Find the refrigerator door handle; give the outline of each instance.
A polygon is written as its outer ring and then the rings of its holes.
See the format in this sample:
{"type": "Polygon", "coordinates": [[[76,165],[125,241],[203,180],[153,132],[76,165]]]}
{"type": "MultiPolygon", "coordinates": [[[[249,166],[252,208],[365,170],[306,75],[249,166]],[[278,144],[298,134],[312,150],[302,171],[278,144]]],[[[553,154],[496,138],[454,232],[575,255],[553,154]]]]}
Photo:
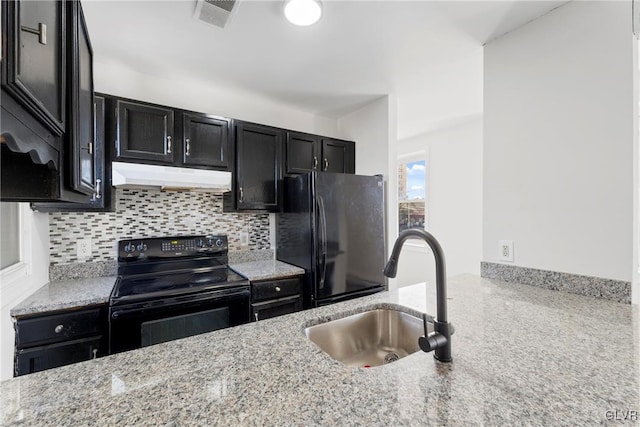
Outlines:
{"type": "Polygon", "coordinates": [[[326,277],[326,267],[327,245],[326,212],[325,214],[324,202],[322,197],[318,197],[318,205],[320,212],[320,229],[321,239],[320,243],[321,249],[321,275],[319,283],[319,288],[323,289],[326,277]]]}

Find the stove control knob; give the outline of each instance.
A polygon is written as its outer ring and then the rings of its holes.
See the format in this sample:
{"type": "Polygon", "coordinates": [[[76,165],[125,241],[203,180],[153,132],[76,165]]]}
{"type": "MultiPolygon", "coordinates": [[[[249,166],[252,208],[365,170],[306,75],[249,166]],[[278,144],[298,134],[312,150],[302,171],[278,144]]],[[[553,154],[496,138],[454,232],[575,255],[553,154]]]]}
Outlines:
{"type": "Polygon", "coordinates": [[[203,248],[205,245],[205,243],[203,239],[198,239],[196,242],[196,246],[199,248],[203,248]]]}
{"type": "Polygon", "coordinates": [[[222,247],[223,245],[223,243],[221,239],[217,239],[215,243],[216,246],[218,247],[222,247]]]}
{"type": "Polygon", "coordinates": [[[146,251],[148,247],[147,246],[147,245],[142,242],[141,242],[137,245],[136,249],[141,252],[146,251]]]}
{"type": "Polygon", "coordinates": [[[123,248],[126,253],[131,253],[131,252],[135,251],[135,246],[133,244],[129,242],[123,248]]]}
{"type": "Polygon", "coordinates": [[[207,239],[207,246],[211,247],[212,245],[213,247],[214,243],[213,239],[207,239]]]}

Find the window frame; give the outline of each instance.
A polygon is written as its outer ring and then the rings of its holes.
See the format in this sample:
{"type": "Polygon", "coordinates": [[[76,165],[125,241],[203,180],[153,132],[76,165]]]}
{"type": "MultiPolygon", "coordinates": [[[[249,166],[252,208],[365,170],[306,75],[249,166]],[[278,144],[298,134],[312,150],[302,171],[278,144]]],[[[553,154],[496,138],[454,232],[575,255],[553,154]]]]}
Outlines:
{"type": "MultiPolygon", "coordinates": [[[[425,177],[424,188],[425,192],[424,205],[425,213],[424,226],[423,230],[428,230],[430,225],[429,205],[430,203],[430,169],[429,154],[427,150],[422,150],[408,153],[398,154],[396,160],[396,174],[399,165],[417,161],[425,161],[425,177]]],[[[405,246],[417,248],[426,248],[427,244],[421,240],[412,239],[405,241],[405,246]]],[[[397,224],[399,230],[400,213],[399,215],[400,204],[404,201],[400,199],[399,188],[399,181],[396,190],[396,209],[398,213],[397,224]]]]}
{"type": "Polygon", "coordinates": [[[18,203],[18,221],[19,233],[20,255],[18,262],[6,267],[0,271],[0,282],[3,288],[12,284],[17,281],[26,277],[32,274],[32,261],[31,256],[32,252],[30,247],[32,226],[31,221],[29,203],[18,203]]]}

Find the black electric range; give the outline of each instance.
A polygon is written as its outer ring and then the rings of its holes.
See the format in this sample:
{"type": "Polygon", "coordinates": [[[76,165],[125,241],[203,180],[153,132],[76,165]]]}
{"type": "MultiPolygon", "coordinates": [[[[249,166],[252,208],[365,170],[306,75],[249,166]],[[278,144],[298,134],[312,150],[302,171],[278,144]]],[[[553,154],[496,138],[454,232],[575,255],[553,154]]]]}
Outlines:
{"type": "Polygon", "coordinates": [[[109,308],[109,325],[110,353],[116,353],[250,322],[250,288],[249,281],[228,268],[228,241],[226,235],[193,235],[156,238],[141,238],[118,241],[118,278],[110,297],[109,308]]]}

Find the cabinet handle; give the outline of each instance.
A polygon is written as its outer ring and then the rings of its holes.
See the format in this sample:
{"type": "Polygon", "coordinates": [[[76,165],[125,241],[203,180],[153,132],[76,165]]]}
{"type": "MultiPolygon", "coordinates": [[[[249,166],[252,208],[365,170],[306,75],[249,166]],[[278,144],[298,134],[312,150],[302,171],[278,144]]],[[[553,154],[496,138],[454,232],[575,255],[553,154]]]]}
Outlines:
{"type": "Polygon", "coordinates": [[[313,170],[317,170],[318,163],[318,159],[317,156],[313,156],[313,170]]]}
{"type": "Polygon", "coordinates": [[[329,162],[327,158],[325,158],[324,161],[324,171],[327,171],[329,166],[329,162]]]}
{"type": "Polygon", "coordinates": [[[256,323],[259,319],[258,316],[259,315],[258,312],[255,312],[254,315],[256,323]]]}
{"type": "Polygon", "coordinates": [[[91,155],[93,155],[93,144],[94,143],[90,142],[88,144],[88,153],[91,155]]]}
{"type": "Polygon", "coordinates": [[[241,187],[239,187],[239,202],[242,203],[243,201],[243,188],[241,187]]]}
{"type": "Polygon", "coordinates": [[[167,154],[171,154],[172,152],[172,138],[171,136],[167,136],[167,154]]]}
{"type": "Polygon", "coordinates": [[[42,23],[38,23],[38,29],[36,29],[24,26],[21,26],[21,30],[29,33],[38,35],[39,37],[39,43],[46,45],[47,43],[47,28],[46,24],[42,23]]]}
{"type": "Polygon", "coordinates": [[[92,359],[96,359],[97,357],[97,355],[98,349],[93,349],[92,352],[92,359]]]}
{"type": "Polygon", "coordinates": [[[64,327],[61,323],[60,325],[58,325],[54,328],[54,332],[57,333],[61,333],[63,331],[64,327]]]}
{"type": "Polygon", "coordinates": [[[281,290],[281,288],[277,286],[276,285],[275,290],[276,292],[280,292],[281,290]]]}
{"type": "Polygon", "coordinates": [[[185,141],[186,145],[186,153],[185,151],[186,156],[190,156],[191,152],[190,151],[190,139],[188,138],[187,137],[185,141]]]}
{"type": "Polygon", "coordinates": [[[102,180],[100,179],[96,179],[95,184],[95,198],[97,199],[101,199],[102,196],[101,191],[101,184],[102,180]]]}

